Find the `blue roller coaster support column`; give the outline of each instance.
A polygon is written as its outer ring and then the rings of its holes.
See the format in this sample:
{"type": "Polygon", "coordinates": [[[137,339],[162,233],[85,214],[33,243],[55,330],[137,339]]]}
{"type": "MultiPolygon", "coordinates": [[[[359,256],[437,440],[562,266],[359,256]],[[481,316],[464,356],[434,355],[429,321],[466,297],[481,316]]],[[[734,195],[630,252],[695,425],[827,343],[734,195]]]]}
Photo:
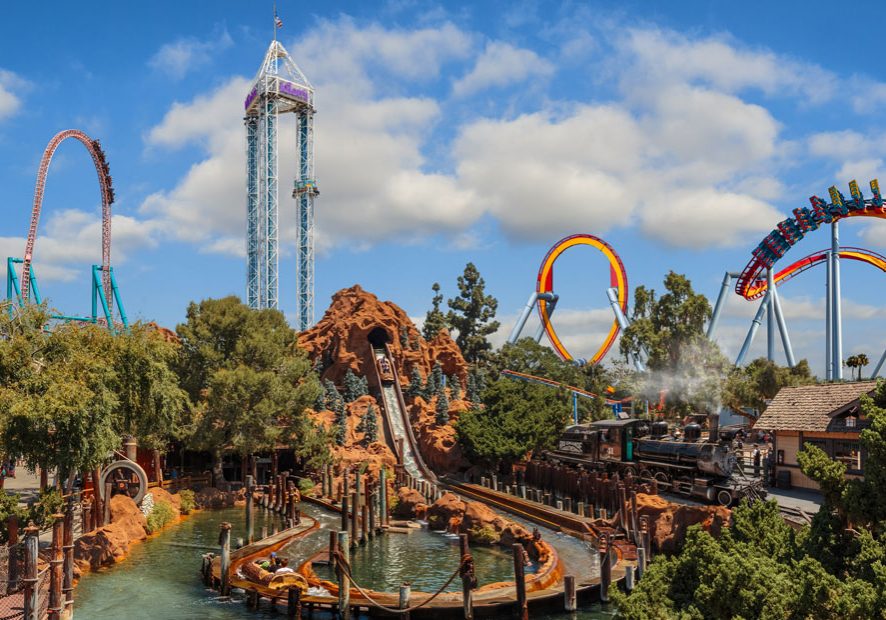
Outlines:
{"type": "Polygon", "coordinates": [[[721,287],[706,334],[709,339],[712,339],[716,329],[725,300],[728,295],[732,280],[739,277],[740,274],[731,272],[725,272],[721,287]]]}
{"type": "Polygon", "coordinates": [[[833,276],[832,289],[833,309],[832,313],[833,325],[833,356],[834,374],[833,378],[840,381],[843,379],[842,362],[842,348],[841,303],[841,292],[839,258],[839,224],[836,220],[832,225],[832,244],[831,253],[833,264],[833,276]]]}
{"type": "Polygon", "coordinates": [[[538,300],[541,299],[551,303],[557,296],[552,293],[538,293],[533,290],[522,312],[510,334],[507,341],[511,345],[518,340],[528,318],[538,300]]]}
{"type": "Polygon", "coordinates": [[[113,324],[113,318],[107,300],[102,282],[101,273],[101,266],[97,265],[93,265],[92,269],[93,283],[92,318],[92,322],[97,322],[98,317],[96,300],[98,299],[101,303],[102,311],[107,322],[108,328],[112,334],[116,333],[113,324]]]}
{"type": "MultiPolygon", "coordinates": [[[[622,311],[618,301],[618,290],[615,288],[607,288],[607,295],[614,314],[622,330],[626,330],[630,324],[627,318],[622,311]]],[[[632,356],[632,362],[638,372],[645,372],[644,358],[644,353],[647,360],[649,355],[641,348],[641,353],[636,356],[632,356]]]]}
{"type": "Polygon", "coordinates": [[[886,361],[886,349],[884,352],[876,366],[873,371],[870,378],[872,379],[876,378],[879,374],[886,361]]]}
{"type": "Polygon", "coordinates": [[[774,312],[786,357],[787,364],[791,368],[795,366],[795,360],[787,328],[777,289],[773,284],[770,296],[771,297],[770,310],[774,312]]]}
{"type": "Polygon", "coordinates": [[[110,279],[113,295],[120,317],[124,330],[128,330],[128,320],[121,298],[119,290],[114,273],[113,266],[110,269],[110,279]]]}
{"type": "MultiPolygon", "coordinates": [[[[770,302],[767,307],[767,358],[770,362],[774,361],[775,343],[775,304],[770,302]]],[[[767,269],[767,290],[770,291],[770,299],[773,297],[771,293],[775,288],[773,273],[771,269],[767,269]]]]}
{"type": "Polygon", "coordinates": [[[770,302],[770,294],[768,289],[756,313],[735,363],[737,367],[742,365],[758,330],[762,322],[763,316],[770,302]]]}
{"type": "MultiPolygon", "coordinates": [[[[553,294],[552,298],[546,305],[546,312],[549,322],[554,312],[559,298],[559,295],[553,294]]],[[[543,323],[539,325],[536,331],[534,338],[537,343],[540,343],[541,339],[545,332],[543,323]]]]}
{"type": "Polygon", "coordinates": [[[573,415],[573,420],[576,425],[579,423],[578,410],[578,395],[575,391],[572,393],[573,415]]]}
{"type": "Polygon", "coordinates": [[[832,275],[833,269],[832,254],[829,250],[827,254],[826,271],[826,292],[825,296],[826,314],[826,353],[825,357],[826,375],[826,381],[832,381],[834,376],[833,369],[833,328],[832,311],[833,307],[832,300],[832,275]]]}

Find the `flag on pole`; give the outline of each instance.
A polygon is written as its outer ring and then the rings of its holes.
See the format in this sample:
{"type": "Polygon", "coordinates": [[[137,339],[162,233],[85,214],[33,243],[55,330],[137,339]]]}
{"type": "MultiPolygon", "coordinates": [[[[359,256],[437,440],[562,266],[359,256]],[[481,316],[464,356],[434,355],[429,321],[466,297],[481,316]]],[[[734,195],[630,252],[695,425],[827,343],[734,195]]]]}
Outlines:
{"type": "Polygon", "coordinates": [[[274,16],[275,24],[276,28],[282,28],[283,24],[282,19],[281,20],[275,11],[275,18],[274,16]]]}

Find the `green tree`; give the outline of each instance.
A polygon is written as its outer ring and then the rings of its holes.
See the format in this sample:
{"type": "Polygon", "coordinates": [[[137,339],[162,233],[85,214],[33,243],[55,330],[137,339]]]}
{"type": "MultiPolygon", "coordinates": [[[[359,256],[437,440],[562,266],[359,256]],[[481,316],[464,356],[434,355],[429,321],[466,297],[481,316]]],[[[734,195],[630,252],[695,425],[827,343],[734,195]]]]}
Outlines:
{"type": "Polygon", "coordinates": [[[325,399],[325,408],[328,410],[335,411],[336,403],[343,400],[343,397],[331,380],[325,379],[323,383],[325,399]]]}
{"type": "Polygon", "coordinates": [[[460,400],[462,395],[462,388],[461,383],[457,374],[452,374],[449,378],[448,382],[450,391],[450,395],[452,400],[460,400]]]}
{"type": "Polygon", "coordinates": [[[335,441],[338,446],[345,446],[347,435],[347,408],[343,399],[340,399],[335,402],[334,409],[336,416],[334,424],[333,434],[335,441]]]}
{"type": "Polygon", "coordinates": [[[401,347],[405,350],[409,347],[409,331],[406,325],[401,326],[399,334],[401,347]]]}
{"type": "Polygon", "coordinates": [[[368,443],[372,443],[378,440],[378,432],[377,411],[375,407],[370,403],[361,418],[357,431],[365,434],[365,441],[368,443]]]}
{"type": "Polygon", "coordinates": [[[11,318],[5,308],[0,314],[0,434],[5,455],[24,459],[28,466],[58,471],[61,479],[70,479],[75,472],[93,469],[106,460],[109,454],[120,446],[120,399],[115,388],[119,386],[112,355],[113,337],[105,327],[72,323],[58,325],[44,332],[48,317],[44,307],[28,307],[14,312],[11,318]]]}
{"type": "Polygon", "coordinates": [[[413,397],[424,395],[424,382],[421,376],[421,372],[417,366],[413,366],[410,373],[410,382],[407,388],[407,395],[413,397]]]}
{"type": "Polygon", "coordinates": [[[485,294],[485,283],[478,270],[472,263],[468,263],[457,281],[459,292],[457,297],[448,300],[449,311],[447,315],[447,321],[450,326],[458,331],[456,341],[466,361],[473,363],[483,360],[492,347],[486,338],[499,328],[500,323],[494,320],[498,302],[493,296],[485,294]]]}
{"type": "Polygon", "coordinates": [[[356,376],[349,367],[343,379],[344,387],[344,392],[343,396],[346,402],[352,402],[365,395],[368,393],[367,388],[364,382],[363,378],[356,376]]]}
{"type": "Polygon", "coordinates": [[[110,355],[114,370],[114,383],[112,388],[117,396],[118,434],[134,436],[144,447],[161,449],[165,448],[171,438],[176,438],[183,433],[183,416],[189,405],[188,396],[179,386],[179,380],[173,369],[178,352],[177,345],[166,341],[153,329],[139,323],[110,339],[111,348],[110,355]]]}
{"type": "Polygon", "coordinates": [[[443,296],[440,292],[440,284],[435,282],[432,286],[434,294],[432,301],[432,309],[427,312],[422,331],[425,340],[431,340],[437,336],[441,329],[445,329],[449,327],[446,316],[439,308],[443,300],[443,296]]]}
{"type": "Polygon", "coordinates": [[[622,333],[620,348],[621,354],[635,356],[648,353],[647,368],[654,372],[648,373],[643,389],[647,398],[655,399],[662,390],[667,390],[666,402],[670,409],[680,414],[701,411],[715,410],[720,402],[721,384],[730,366],[715,344],[706,337],[703,327],[711,314],[711,307],[706,297],[693,291],[690,281],[682,275],[670,271],[663,282],[667,293],[658,298],[654,291],[641,286],[636,288],[632,324],[622,333]]]}
{"type": "Polygon", "coordinates": [[[436,413],[435,419],[438,425],[446,425],[449,421],[449,401],[446,394],[446,389],[441,385],[438,389],[435,409],[436,413]]]}
{"type": "Polygon", "coordinates": [[[783,367],[765,358],[757,358],[744,367],[732,368],[722,387],[722,401],[724,406],[736,412],[741,412],[743,408],[750,408],[757,411],[758,415],[764,411],[768,402],[784,387],[815,383],[816,379],[812,374],[807,361],[802,359],[793,367],[783,367]]]}
{"type": "Polygon", "coordinates": [[[296,345],[296,332],[287,325],[282,314],[276,310],[250,310],[234,296],[189,304],[186,323],[178,326],[177,330],[182,341],[178,364],[181,379],[195,405],[195,414],[188,443],[191,447],[209,451],[213,457],[213,473],[217,483],[223,482],[222,458],[227,452],[244,456],[272,449],[283,439],[294,439],[295,456],[302,456],[312,439],[308,434],[315,430],[307,418],[306,409],[317,400],[322,388],[307,356],[296,345]]]}
{"type": "Polygon", "coordinates": [[[538,385],[517,382],[502,378],[494,382],[482,394],[483,408],[475,407],[461,413],[455,425],[459,441],[469,456],[495,466],[518,461],[531,452],[552,448],[570,418],[570,400],[565,392],[552,396],[550,388],[538,385]]]}

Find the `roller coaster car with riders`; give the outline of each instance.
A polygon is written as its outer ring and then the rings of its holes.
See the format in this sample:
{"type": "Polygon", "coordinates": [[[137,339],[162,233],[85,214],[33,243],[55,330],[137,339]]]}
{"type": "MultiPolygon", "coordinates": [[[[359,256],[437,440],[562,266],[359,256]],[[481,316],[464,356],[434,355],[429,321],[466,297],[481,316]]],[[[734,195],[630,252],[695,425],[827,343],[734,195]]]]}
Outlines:
{"type": "Polygon", "coordinates": [[[636,477],[644,481],[656,480],[659,485],[678,494],[728,506],[743,498],[761,498],[766,495],[761,478],[746,478],[737,467],[736,451],[733,445],[736,431],[720,429],[716,419],[711,415],[710,434],[702,439],[700,424],[693,423],[684,427],[684,439],[669,437],[667,423],[633,419],[606,420],[569,426],[558,440],[557,449],[543,453],[543,459],[556,464],[568,464],[582,469],[636,477]]]}

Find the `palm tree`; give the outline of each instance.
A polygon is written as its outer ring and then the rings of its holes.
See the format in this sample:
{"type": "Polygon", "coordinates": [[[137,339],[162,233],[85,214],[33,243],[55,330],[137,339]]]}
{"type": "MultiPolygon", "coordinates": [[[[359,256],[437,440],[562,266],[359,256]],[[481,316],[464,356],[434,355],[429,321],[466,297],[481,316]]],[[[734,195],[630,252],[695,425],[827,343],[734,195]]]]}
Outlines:
{"type": "Polygon", "coordinates": [[[851,369],[855,369],[859,366],[858,359],[858,355],[853,355],[846,358],[845,365],[851,369]]]}
{"type": "Polygon", "coordinates": [[[862,372],[862,368],[870,364],[867,354],[861,353],[856,356],[858,364],[858,378],[860,381],[862,372]]]}

